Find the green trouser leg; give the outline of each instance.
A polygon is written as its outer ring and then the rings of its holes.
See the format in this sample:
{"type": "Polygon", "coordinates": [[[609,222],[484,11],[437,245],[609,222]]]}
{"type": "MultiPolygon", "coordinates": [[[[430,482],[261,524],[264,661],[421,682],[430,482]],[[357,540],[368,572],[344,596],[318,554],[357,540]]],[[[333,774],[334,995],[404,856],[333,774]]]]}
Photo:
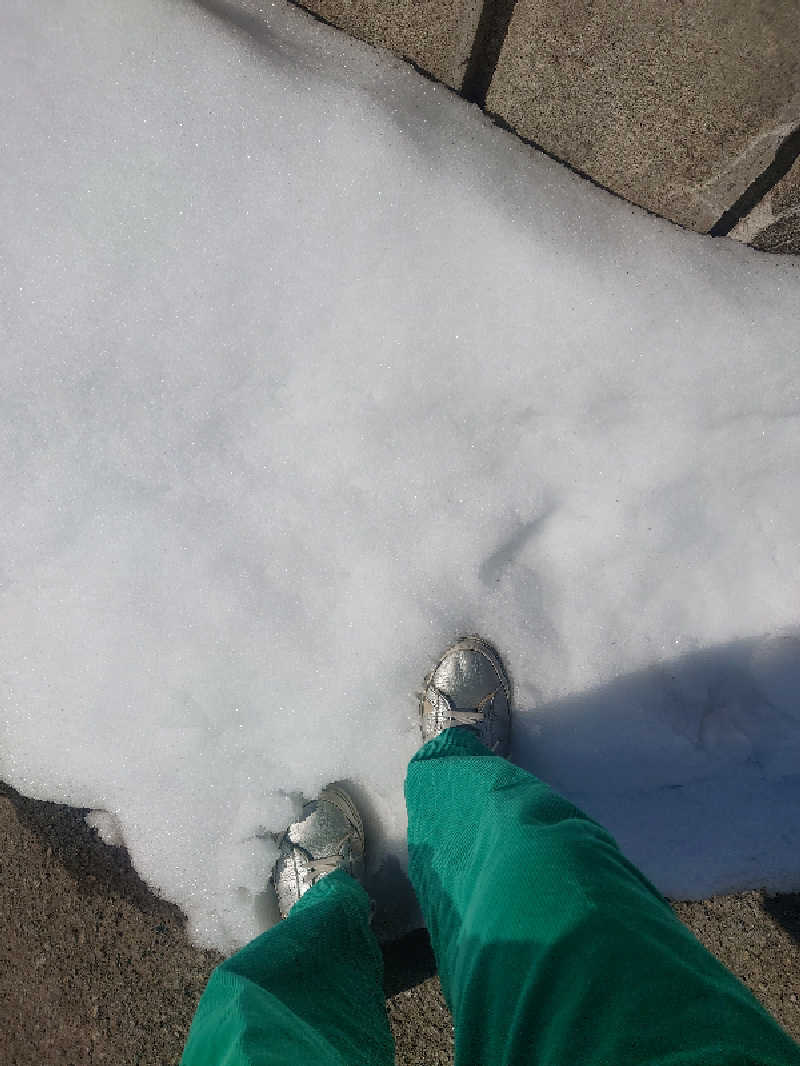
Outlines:
{"type": "Polygon", "coordinates": [[[323,878],[293,906],[287,919],[258,937],[215,969],[195,1013],[181,1062],[182,1066],[394,1066],[394,1052],[382,988],[383,966],[381,953],[369,925],[370,901],[360,884],[344,871],[336,871],[323,878]]]}
{"type": "Polygon", "coordinates": [[[470,731],[451,728],[424,746],[410,763],[405,787],[409,818],[409,871],[431,936],[445,996],[454,1014],[457,1066],[731,1066],[800,1066],[800,1048],[757,1002],[748,990],[691,935],[651,883],[624,857],[608,832],[535,777],[489,752],[470,731]]]}
{"type": "MultiPolygon", "coordinates": [[[[432,939],[445,995],[455,1017],[457,1066],[800,1066],[800,1050],[741,983],[684,928],[655,888],[623,855],[605,830],[535,777],[490,753],[469,730],[450,729],[423,747],[409,765],[406,787],[409,821],[409,869],[432,939]]],[[[317,1066],[392,1066],[393,1050],[383,997],[381,955],[368,923],[369,902],[360,884],[339,870],[321,880],[293,908],[288,918],[216,968],[194,1015],[181,1066],[273,1066],[299,1063],[317,1066]]]]}

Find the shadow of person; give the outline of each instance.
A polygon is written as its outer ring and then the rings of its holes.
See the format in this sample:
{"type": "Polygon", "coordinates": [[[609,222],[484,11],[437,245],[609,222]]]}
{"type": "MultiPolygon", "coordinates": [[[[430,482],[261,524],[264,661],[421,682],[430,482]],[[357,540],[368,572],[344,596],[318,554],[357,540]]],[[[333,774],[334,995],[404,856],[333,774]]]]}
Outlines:
{"type": "Polygon", "coordinates": [[[800,880],[800,638],[793,634],[743,640],[696,652],[646,668],[589,691],[515,713],[512,760],[537,775],[612,831],[625,852],[665,894],[675,899],[698,899],[721,893],[762,887],[772,892],[797,890],[800,880]]]}

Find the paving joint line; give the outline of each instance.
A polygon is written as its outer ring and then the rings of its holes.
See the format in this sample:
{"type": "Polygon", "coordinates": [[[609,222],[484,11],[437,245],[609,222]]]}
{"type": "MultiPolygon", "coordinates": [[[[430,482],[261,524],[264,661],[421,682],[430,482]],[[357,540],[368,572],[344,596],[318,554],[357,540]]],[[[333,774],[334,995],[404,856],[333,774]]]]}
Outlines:
{"type": "Polygon", "coordinates": [[[800,156],[800,125],[781,142],[772,161],[750,184],[739,197],[722,215],[708,231],[708,235],[712,237],[726,236],[777,184],[789,171],[800,156]]]}
{"type": "Polygon", "coordinates": [[[467,100],[485,108],[487,96],[498,65],[503,46],[516,5],[516,0],[484,0],[460,92],[467,100]]]}

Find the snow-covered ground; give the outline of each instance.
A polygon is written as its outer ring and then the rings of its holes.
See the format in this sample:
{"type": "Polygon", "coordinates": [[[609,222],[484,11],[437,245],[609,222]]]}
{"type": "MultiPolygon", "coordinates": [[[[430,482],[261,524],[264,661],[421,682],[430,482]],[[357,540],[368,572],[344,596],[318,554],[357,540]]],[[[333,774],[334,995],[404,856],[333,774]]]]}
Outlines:
{"type": "Polygon", "coordinates": [[[405,883],[403,772],[417,743],[415,690],[436,656],[454,637],[479,630],[503,651],[516,685],[515,757],[599,818],[663,891],[683,898],[745,887],[800,889],[800,483],[800,264],[683,232],[597,190],[491,125],[477,110],[403,66],[283,5],[213,0],[5,0],[0,11],[0,338],[0,602],[2,606],[0,776],[24,793],[96,809],[91,822],[128,847],[140,875],[187,911],[194,941],[232,950],[275,918],[266,883],[280,830],[327,781],[349,780],[368,813],[371,882],[387,929],[414,920],[405,883]]]}

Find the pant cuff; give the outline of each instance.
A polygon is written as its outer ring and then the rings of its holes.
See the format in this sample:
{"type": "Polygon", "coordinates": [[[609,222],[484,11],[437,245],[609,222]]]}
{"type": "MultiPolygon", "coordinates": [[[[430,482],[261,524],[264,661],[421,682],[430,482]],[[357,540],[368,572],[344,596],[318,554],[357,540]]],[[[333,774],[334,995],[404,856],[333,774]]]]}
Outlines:
{"type": "Polygon", "coordinates": [[[491,756],[492,754],[470,727],[456,726],[444,730],[421,747],[412,758],[411,763],[451,755],[472,756],[491,756]]]}

